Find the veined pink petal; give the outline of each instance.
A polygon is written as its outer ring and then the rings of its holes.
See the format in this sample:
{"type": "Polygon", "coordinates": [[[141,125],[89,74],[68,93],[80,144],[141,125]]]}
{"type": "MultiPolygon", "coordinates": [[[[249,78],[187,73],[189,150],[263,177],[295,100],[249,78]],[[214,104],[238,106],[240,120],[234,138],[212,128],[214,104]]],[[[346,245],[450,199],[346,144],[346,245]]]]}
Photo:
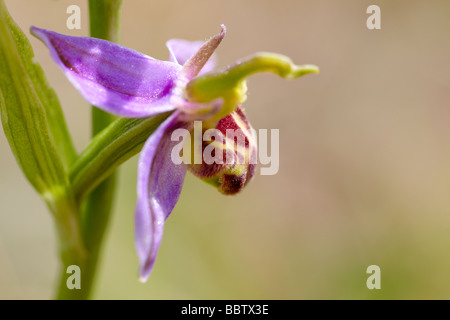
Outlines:
{"type": "MultiPolygon", "coordinates": [[[[206,65],[225,36],[226,32],[226,27],[221,24],[221,32],[202,44],[197,49],[196,45],[190,45],[184,41],[184,43],[179,40],[176,40],[172,43],[168,42],[167,44],[171,53],[171,59],[176,59],[179,63],[183,62],[183,67],[179,74],[179,78],[183,79],[184,81],[188,81],[199,75],[204,69],[206,65]],[[191,54],[190,51],[194,51],[191,54]]],[[[208,68],[206,71],[210,71],[208,68]]]]}
{"type": "Polygon", "coordinates": [[[125,117],[144,117],[168,111],[175,109],[169,102],[176,77],[181,68],[177,63],[157,60],[143,54],[108,41],[93,38],[68,36],[42,29],[32,27],[31,32],[45,43],[48,48],[53,59],[73,84],[88,102],[108,112],[125,117]]]}
{"type": "Polygon", "coordinates": [[[180,142],[172,142],[170,138],[172,131],[184,125],[177,120],[179,111],[175,111],[172,115],[167,118],[150,137],[145,144],[141,153],[138,166],[137,203],[135,218],[135,243],[137,252],[140,262],[140,275],[141,281],[146,281],[153,267],[159,247],[161,242],[165,220],[169,215],[177,203],[182,187],[186,171],[185,165],[181,163],[177,165],[172,162],[171,155],[173,147],[180,142]]]}
{"type": "MultiPolygon", "coordinates": [[[[204,42],[200,41],[190,41],[179,39],[172,39],[166,42],[166,46],[168,47],[170,55],[169,60],[176,63],[182,65],[200,49],[204,42]]],[[[213,54],[203,67],[199,74],[199,75],[213,71],[216,66],[217,61],[216,54],[213,54]]]]}

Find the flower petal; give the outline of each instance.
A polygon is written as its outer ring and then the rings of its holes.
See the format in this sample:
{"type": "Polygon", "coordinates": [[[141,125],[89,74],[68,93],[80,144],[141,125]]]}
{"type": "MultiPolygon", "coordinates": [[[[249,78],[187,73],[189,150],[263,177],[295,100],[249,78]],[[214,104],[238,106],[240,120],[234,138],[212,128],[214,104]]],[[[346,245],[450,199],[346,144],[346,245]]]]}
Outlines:
{"type": "Polygon", "coordinates": [[[221,25],[221,32],[212,37],[201,46],[196,53],[189,58],[183,65],[178,77],[184,81],[188,81],[198,76],[217,48],[225,36],[226,32],[226,27],[223,25],[221,25]]]}
{"type": "Polygon", "coordinates": [[[182,126],[178,119],[178,112],[176,111],[167,119],[160,126],[150,137],[144,146],[141,154],[138,166],[138,184],[137,189],[138,195],[135,219],[135,243],[137,252],[140,262],[140,277],[141,281],[146,281],[153,267],[161,241],[163,232],[164,222],[175,206],[181,191],[186,171],[184,164],[175,165],[171,159],[171,152],[174,146],[180,142],[172,142],[170,138],[172,131],[182,126]]]}
{"type": "MultiPolygon", "coordinates": [[[[166,42],[166,46],[168,47],[170,55],[169,60],[176,63],[182,65],[198,51],[202,46],[205,43],[201,41],[190,41],[179,39],[172,39],[166,42]]],[[[216,65],[217,61],[216,55],[214,53],[203,67],[199,74],[199,75],[207,73],[213,71],[216,65]]]]}
{"type": "Polygon", "coordinates": [[[67,36],[43,29],[32,27],[31,32],[45,43],[49,49],[52,57],[68,78],[88,102],[108,112],[125,117],[144,117],[175,109],[169,102],[174,81],[180,69],[179,65],[173,62],[156,60],[141,53],[107,41],[95,38],[67,36]]]}

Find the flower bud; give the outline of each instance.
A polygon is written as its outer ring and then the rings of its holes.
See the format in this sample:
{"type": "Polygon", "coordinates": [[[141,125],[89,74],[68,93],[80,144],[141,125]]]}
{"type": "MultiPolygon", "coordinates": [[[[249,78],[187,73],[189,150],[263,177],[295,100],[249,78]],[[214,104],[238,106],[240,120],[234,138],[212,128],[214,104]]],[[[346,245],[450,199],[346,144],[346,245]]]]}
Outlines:
{"type": "Polygon", "coordinates": [[[205,129],[202,133],[203,138],[201,151],[202,153],[202,162],[199,164],[191,164],[187,165],[189,171],[206,182],[217,187],[219,191],[225,194],[236,194],[252,179],[256,170],[256,161],[257,147],[254,132],[246,116],[241,108],[237,107],[236,110],[218,121],[216,127],[212,129],[205,129]]]}

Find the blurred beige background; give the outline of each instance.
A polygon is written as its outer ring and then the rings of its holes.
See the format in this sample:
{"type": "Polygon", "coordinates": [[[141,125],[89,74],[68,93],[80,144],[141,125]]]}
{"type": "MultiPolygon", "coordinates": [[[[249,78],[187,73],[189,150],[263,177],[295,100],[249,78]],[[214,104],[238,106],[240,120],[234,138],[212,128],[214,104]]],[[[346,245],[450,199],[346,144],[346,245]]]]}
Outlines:
{"type": "MultiPolygon", "coordinates": [[[[313,63],[320,66],[321,73],[290,82],[271,75],[257,75],[250,79],[246,112],[255,128],[280,129],[280,170],[276,176],[257,176],[249,187],[236,197],[225,197],[189,174],[179,202],[167,223],[163,242],[154,271],[147,285],[137,281],[137,263],[133,240],[133,218],[135,198],[136,157],[120,169],[120,183],[114,213],[105,244],[94,299],[389,299],[450,298],[450,36],[450,2],[413,0],[381,1],[346,0],[294,1],[250,0],[171,0],[163,1],[125,0],[123,5],[121,43],[159,59],[168,59],[165,41],[171,38],[204,39],[218,32],[221,22],[228,26],[228,33],[218,52],[222,67],[256,51],[273,51],[288,55],[298,64],[313,63]],[[382,30],[370,31],[366,28],[366,9],[371,3],[381,6],[382,30]],[[366,268],[373,263],[381,267],[381,291],[366,289],[366,268]]],[[[54,230],[51,218],[42,202],[27,183],[16,164],[2,130],[0,136],[0,299],[48,299],[53,295],[58,267],[54,230]]],[[[88,14],[86,1],[6,0],[10,13],[24,30],[33,25],[72,35],[88,35],[88,14]],[[77,3],[82,9],[82,29],[74,32],[66,28],[66,7],[77,3]]],[[[33,37],[31,41],[37,57],[59,95],[78,151],[89,142],[90,112],[87,104],[51,61],[46,48],[33,37]]]]}

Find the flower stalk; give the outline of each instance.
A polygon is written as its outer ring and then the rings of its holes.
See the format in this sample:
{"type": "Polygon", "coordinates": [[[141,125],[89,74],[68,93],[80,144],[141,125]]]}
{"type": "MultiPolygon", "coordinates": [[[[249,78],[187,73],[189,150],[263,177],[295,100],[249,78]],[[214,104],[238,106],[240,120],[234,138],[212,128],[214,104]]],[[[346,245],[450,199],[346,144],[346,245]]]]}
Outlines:
{"type": "MultiPolygon", "coordinates": [[[[61,278],[58,293],[58,298],[67,299],[75,298],[80,299],[90,298],[90,296],[97,267],[100,250],[111,212],[116,184],[116,176],[111,168],[108,172],[108,176],[95,174],[92,176],[103,177],[104,181],[97,183],[83,189],[84,193],[88,195],[83,206],[79,206],[83,197],[77,192],[75,192],[75,199],[80,209],[80,221],[83,241],[86,252],[80,267],[82,274],[82,286],[81,290],[69,290],[66,285],[67,274],[61,273],[61,278]]],[[[89,10],[90,36],[114,42],[118,42],[119,38],[120,22],[120,12],[122,0],[89,0],[89,10]]],[[[113,122],[117,117],[92,106],[92,133],[93,137],[98,136],[100,132],[113,122]]],[[[79,158],[76,163],[80,163],[79,158]]]]}

